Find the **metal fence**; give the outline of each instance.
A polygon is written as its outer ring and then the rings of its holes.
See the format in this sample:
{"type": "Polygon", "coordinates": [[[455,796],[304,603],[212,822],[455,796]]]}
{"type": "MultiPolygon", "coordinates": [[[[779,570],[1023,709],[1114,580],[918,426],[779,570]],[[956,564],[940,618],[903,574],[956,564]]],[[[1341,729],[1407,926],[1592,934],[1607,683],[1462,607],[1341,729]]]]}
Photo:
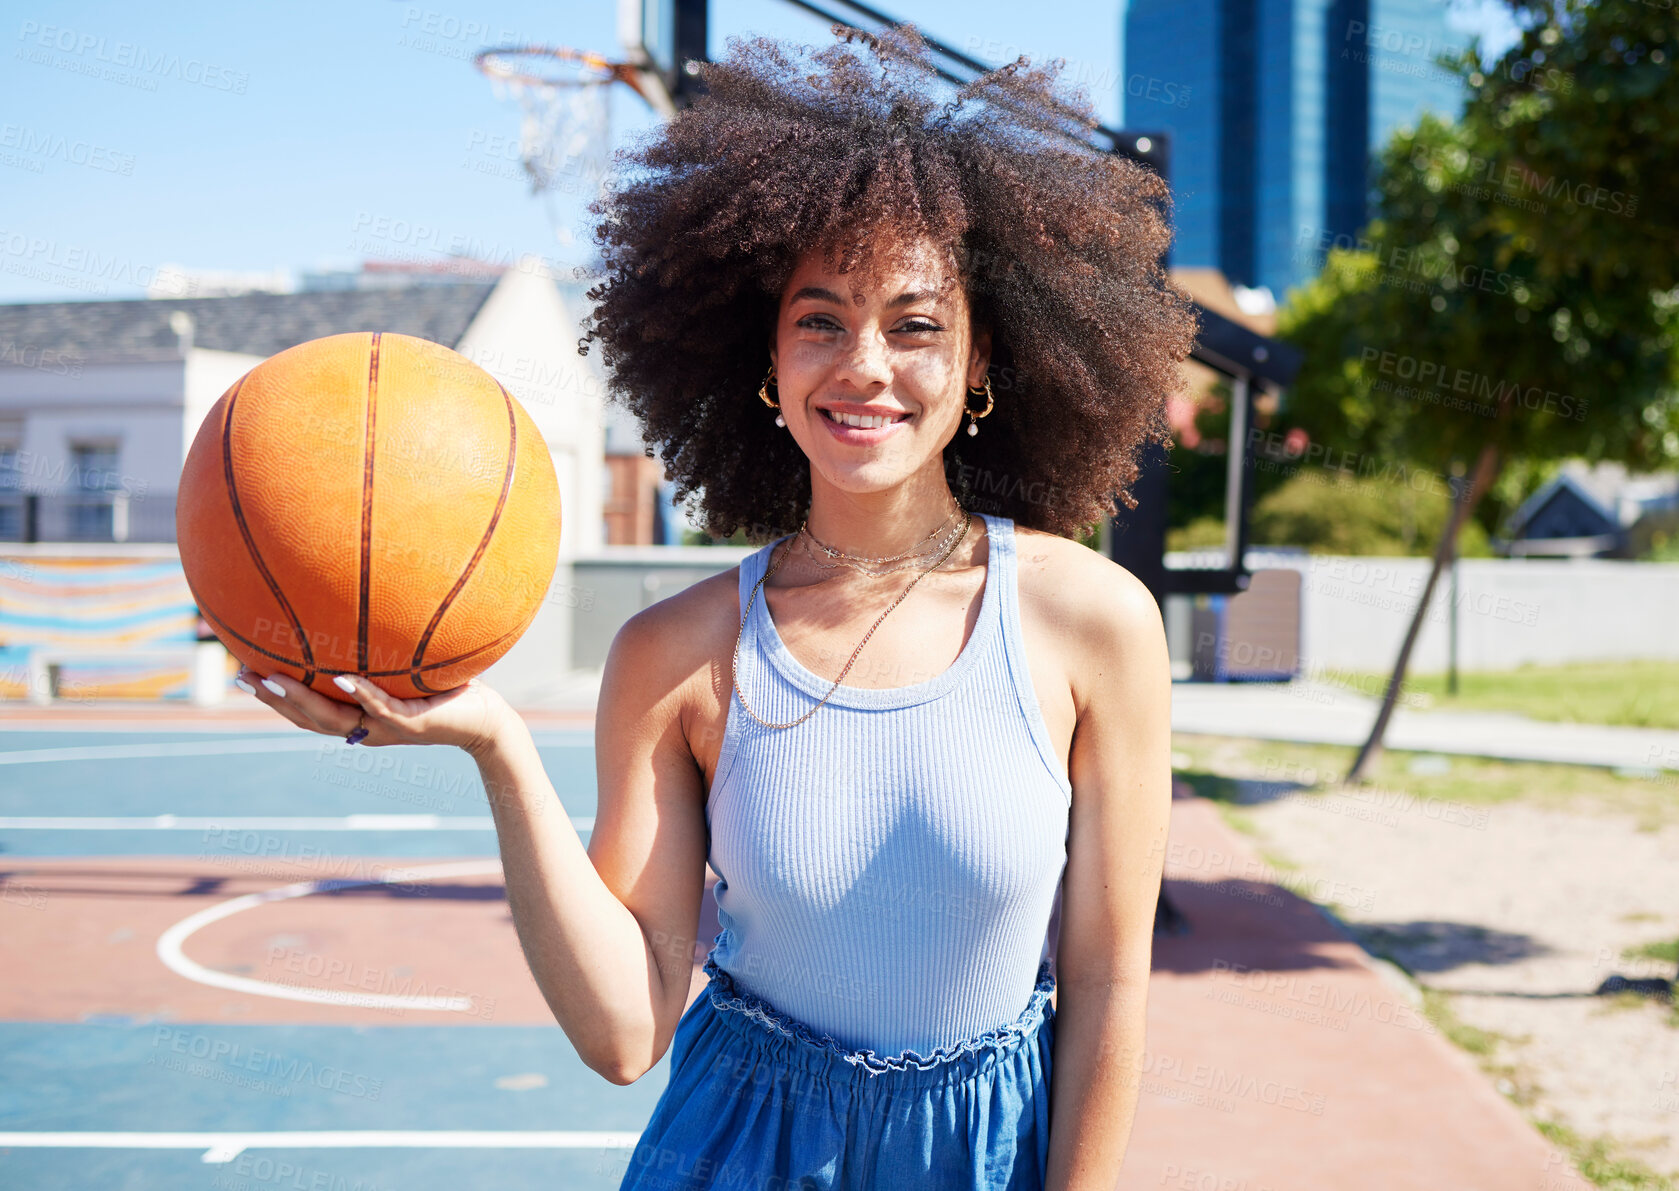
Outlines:
{"type": "Polygon", "coordinates": [[[175,492],[137,494],[120,490],[103,492],[30,493],[15,491],[0,491],[0,542],[171,542],[175,540],[175,492]]]}

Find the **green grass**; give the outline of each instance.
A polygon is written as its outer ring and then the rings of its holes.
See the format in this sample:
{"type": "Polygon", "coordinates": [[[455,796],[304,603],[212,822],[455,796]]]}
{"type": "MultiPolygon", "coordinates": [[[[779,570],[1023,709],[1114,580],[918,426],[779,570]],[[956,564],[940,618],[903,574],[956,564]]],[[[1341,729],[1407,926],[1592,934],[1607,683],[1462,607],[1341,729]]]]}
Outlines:
{"type": "MultiPolygon", "coordinates": [[[[1539,1101],[1542,1091],[1528,1068],[1518,1062],[1503,1061],[1500,1050],[1525,1044],[1531,1040],[1531,1035],[1513,1036],[1483,1029],[1466,1023],[1457,1015],[1449,992],[1418,982],[1423,998],[1422,1013],[1443,1036],[1473,1057],[1477,1065],[1491,1080],[1497,1090],[1514,1104],[1525,1110],[1531,1110],[1539,1101]]],[[[1540,1124],[1529,1111],[1527,1118],[1536,1125],[1540,1124]]]]}
{"type": "MultiPolygon", "coordinates": [[[[1501,1060],[1500,1051],[1507,1046],[1528,1041],[1526,1036],[1518,1038],[1470,1025],[1457,1016],[1450,992],[1419,983],[1423,996],[1422,1012],[1443,1036],[1469,1054],[1502,1094],[1524,1111],[1530,1122],[1552,1143],[1567,1154],[1582,1177],[1603,1191],[1679,1191],[1679,1184],[1626,1153],[1624,1145],[1609,1137],[1585,1138],[1561,1124],[1539,1119],[1533,1112],[1543,1093],[1524,1066],[1501,1060]]],[[[1643,1003],[1636,995],[1630,999],[1643,1003]]]]}
{"type": "Polygon", "coordinates": [[[1501,1043],[1514,1041],[1507,1036],[1467,1024],[1458,1017],[1446,992],[1424,985],[1422,1011],[1425,1017],[1446,1037],[1462,1049],[1480,1059],[1490,1059],[1497,1051],[1501,1043]]]}
{"type": "MultiPolygon", "coordinates": [[[[1545,721],[1679,729],[1679,663],[1667,661],[1627,661],[1546,666],[1526,666],[1510,671],[1460,673],[1458,695],[1447,696],[1445,674],[1413,674],[1406,677],[1404,692],[1422,695],[1425,710],[1509,711],[1545,721]]],[[[1389,675],[1350,673],[1339,677],[1360,690],[1384,692],[1389,675]]]]}
{"type": "Polygon", "coordinates": [[[1239,833],[1256,839],[1259,833],[1257,826],[1249,815],[1230,802],[1221,801],[1215,804],[1221,817],[1227,825],[1239,833]]]}
{"type": "Polygon", "coordinates": [[[1545,1137],[1570,1156],[1581,1175],[1603,1191],[1679,1191],[1679,1184],[1636,1159],[1623,1155],[1621,1146],[1612,1139],[1603,1137],[1587,1139],[1558,1123],[1538,1121],[1536,1125],[1545,1137]]]}
{"type": "Polygon", "coordinates": [[[1603,994],[1598,997],[1599,1004],[1592,1012],[1591,1016],[1599,1016],[1616,1012],[1643,1012],[1650,1006],[1650,999],[1638,992],[1628,990],[1611,994],[1603,994]]]}
{"type": "MultiPolygon", "coordinates": [[[[1344,793],[1371,800],[1372,810],[1409,809],[1414,813],[1450,814],[1463,823],[1477,813],[1493,816],[1500,804],[1518,802],[1555,809],[1620,813],[1635,817],[1641,830],[1656,830],[1665,824],[1679,822],[1679,783],[1671,773],[1656,779],[1594,767],[1426,754],[1436,767],[1443,761],[1444,772],[1412,772],[1412,765],[1422,754],[1384,749],[1364,786],[1345,790],[1339,784],[1357,751],[1351,747],[1174,733],[1175,775],[1227,812],[1262,799],[1267,786],[1281,785],[1301,793],[1344,793]]],[[[1240,831],[1242,823],[1226,819],[1240,831]]]]}
{"type": "Polygon", "coordinates": [[[1623,957],[1629,960],[1644,959],[1668,963],[1679,963],[1679,940],[1674,941],[1655,942],[1624,949],[1622,953],[1623,957]]]}
{"type": "MultiPolygon", "coordinates": [[[[1679,1191],[1679,1183],[1625,1153],[1625,1146],[1610,1137],[1585,1138],[1561,1124],[1539,1119],[1533,1112],[1543,1093],[1522,1065],[1501,1060],[1500,1051],[1506,1046],[1527,1041],[1527,1037],[1516,1038],[1470,1025],[1457,1016],[1450,992],[1422,984],[1423,1014],[1449,1040],[1470,1055],[1503,1095],[1524,1111],[1530,1122],[1552,1143],[1567,1154],[1582,1177],[1603,1191],[1679,1191]]],[[[1642,1005],[1643,999],[1633,995],[1630,999],[1642,1005]]],[[[1633,1008],[1633,1005],[1612,1005],[1616,1008],[1633,1008]]]]}

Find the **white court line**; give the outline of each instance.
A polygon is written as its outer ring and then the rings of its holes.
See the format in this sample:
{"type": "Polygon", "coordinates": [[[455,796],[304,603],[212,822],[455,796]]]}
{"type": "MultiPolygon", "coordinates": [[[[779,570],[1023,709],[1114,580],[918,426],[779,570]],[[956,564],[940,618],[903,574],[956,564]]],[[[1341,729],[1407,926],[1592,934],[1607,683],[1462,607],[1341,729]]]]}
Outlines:
{"type": "Polygon", "coordinates": [[[190,741],[0,751],[0,765],[14,765],[58,762],[145,759],[175,757],[297,752],[323,750],[334,742],[319,734],[310,734],[314,737],[251,737],[226,740],[190,741]]]}
{"type": "MultiPolygon", "coordinates": [[[[31,722],[12,713],[11,708],[22,705],[0,703],[0,740],[5,732],[68,735],[244,735],[269,735],[278,738],[293,738],[302,730],[281,720],[277,715],[268,721],[242,720],[219,721],[211,720],[55,720],[31,722]]],[[[545,739],[560,738],[593,741],[593,721],[569,726],[561,724],[531,725],[532,733],[540,745],[545,739]]]]}
{"type": "MultiPolygon", "coordinates": [[[[181,757],[324,751],[355,747],[345,744],[338,738],[315,733],[296,736],[248,737],[226,740],[191,741],[0,751],[0,765],[14,765],[82,761],[103,761],[181,757]]],[[[592,737],[577,736],[576,740],[537,740],[538,747],[579,747],[592,743],[592,737]]],[[[395,746],[400,747],[440,747],[436,746],[395,746]]]]}
{"type": "Polygon", "coordinates": [[[385,870],[369,878],[328,878],[301,882],[238,897],[190,915],[165,931],[155,947],[160,960],[178,975],[198,983],[256,995],[303,1002],[364,1007],[470,1012],[473,1008],[473,997],[442,997],[340,992],[247,978],[209,969],[184,956],[183,943],[203,926],[259,906],[337,889],[420,880],[430,877],[500,875],[503,869],[500,860],[478,860],[385,870]]]}
{"type": "MultiPolygon", "coordinates": [[[[228,817],[160,815],[149,816],[0,816],[0,830],[150,830],[401,831],[494,831],[494,821],[492,816],[444,816],[429,814],[366,814],[339,816],[262,816],[228,817]]],[[[569,821],[580,831],[593,831],[595,816],[572,816],[569,821]]]]}
{"type": "Polygon", "coordinates": [[[0,1132],[0,1147],[73,1148],[204,1149],[203,1163],[226,1164],[248,1149],[397,1148],[460,1148],[633,1149],[641,1134],[621,1131],[488,1131],[350,1130],[342,1131],[242,1132],[0,1132]]]}

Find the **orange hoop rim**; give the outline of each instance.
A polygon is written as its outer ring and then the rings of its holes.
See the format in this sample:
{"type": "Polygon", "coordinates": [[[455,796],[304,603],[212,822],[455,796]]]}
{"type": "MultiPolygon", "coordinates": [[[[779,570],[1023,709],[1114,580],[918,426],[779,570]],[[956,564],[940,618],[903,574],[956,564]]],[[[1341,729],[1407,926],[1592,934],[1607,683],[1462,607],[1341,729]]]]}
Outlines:
{"type": "Polygon", "coordinates": [[[488,48],[478,52],[473,59],[475,67],[483,74],[491,79],[522,84],[526,86],[551,88],[604,85],[616,81],[623,82],[649,103],[653,103],[640,76],[643,68],[629,62],[611,60],[598,53],[561,46],[535,45],[509,45],[488,48]],[[574,63],[597,72],[597,77],[553,78],[512,67],[496,59],[515,55],[551,58],[561,62],[574,63]]]}

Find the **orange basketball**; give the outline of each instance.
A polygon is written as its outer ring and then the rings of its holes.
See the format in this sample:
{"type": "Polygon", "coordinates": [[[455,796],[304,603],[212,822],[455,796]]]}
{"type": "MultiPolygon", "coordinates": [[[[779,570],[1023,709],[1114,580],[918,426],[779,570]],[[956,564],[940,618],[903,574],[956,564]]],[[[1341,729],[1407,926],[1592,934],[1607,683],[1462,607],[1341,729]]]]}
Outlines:
{"type": "Polygon", "coordinates": [[[425,697],[461,685],[499,659],[529,627],[547,593],[557,562],[561,514],[556,476],[546,444],[529,416],[496,380],[466,358],[429,340],[376,331],[326,336],[280,352],[249,371],[209,410],[185,461],[178,492],[177,537],[186,579],[202,614],[232,654],[261,675],[283,672],[340,702],[353,701],[330,680],[337,674],[360,674],[397,697],[425,697]]]}

